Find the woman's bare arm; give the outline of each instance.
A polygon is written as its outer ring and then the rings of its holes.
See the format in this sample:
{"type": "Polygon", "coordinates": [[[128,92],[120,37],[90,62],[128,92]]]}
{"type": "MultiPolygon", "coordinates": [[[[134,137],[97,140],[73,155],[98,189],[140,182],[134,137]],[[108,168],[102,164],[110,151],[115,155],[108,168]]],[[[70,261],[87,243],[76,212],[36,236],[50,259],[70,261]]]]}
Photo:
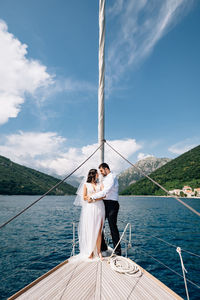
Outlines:
{"type": "Polygon", "coordinates": [[[87,188],[85,184],[84,183],[83,192],[83,197],[86,202],[88,199],[87,192],[87,188]]]}
{"type": "Polygon", "coordinates": [[[89,203],[93,202],[92,201],[88,195],[87,194],[87,189],[86,184],[84,184],[83,191],[83,196],[84,200],[88,202],[89,203]]]}

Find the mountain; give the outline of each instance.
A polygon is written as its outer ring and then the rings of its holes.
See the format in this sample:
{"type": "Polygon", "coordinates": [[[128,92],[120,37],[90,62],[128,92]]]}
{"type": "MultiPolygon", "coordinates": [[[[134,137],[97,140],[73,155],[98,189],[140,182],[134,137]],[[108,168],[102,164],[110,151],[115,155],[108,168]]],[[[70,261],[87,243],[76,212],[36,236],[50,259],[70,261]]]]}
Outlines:
{"type": "MultiPolygon", "coordinates": [[[[157,169],[161,167],[170,161],[172,159],[166,158],[158,158],[151,156],[137,162],[135,165],[141,169],[145,174],[146,175],[148,175],[157,169]]],[[[131,167],[119,174],[118,178],[119,184],[119,192],[121,192],[131,184],[134,183],[140,179],[144,177],[136,168],[132,167],[131,167]]]]}
{"type": "MultiPolygon", "coordinates": [[[[43,194],[47,191],[53,186],[60,181],[60,180],[51,176],[47,175],[43,173],[27,167],[18,164],[13,162],[9,159],[0,155],[0,194],[13,195],[39,195],[43,194]]],[[[50,193],[50,195],[72,195],[76,193],[76,188],[66,183],[63,183],[50,193]]]]}
{"type": "MultiPolygon", "coordinates": [[[[200,146],[198,146],[172,160],[157,170],[150,174],[150,177],[155,180],[164,187],[168,190],[171,190],[177,188],[181,190],[183,186],[188,185],[193,188],[200,187],[200,146]]],[[[126,188],[121,194],[124,195],[164,195],[165,193],[158,187],[146,178],[144,178],[126,188]]]]}

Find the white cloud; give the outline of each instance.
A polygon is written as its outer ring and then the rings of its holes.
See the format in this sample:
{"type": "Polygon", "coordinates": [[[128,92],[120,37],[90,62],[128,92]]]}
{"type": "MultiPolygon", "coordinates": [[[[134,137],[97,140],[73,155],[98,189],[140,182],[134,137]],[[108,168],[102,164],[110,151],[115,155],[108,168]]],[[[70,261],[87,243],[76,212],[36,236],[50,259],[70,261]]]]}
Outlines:
{"type": "Polygon", "coordinates": [[[71,96],[67,99],[73,99],[72,95],[76,97],[78,93],[78,98],[82,100],[85,98],[88,99],[90,96],[93,100],[94,98],[94,94],[97,98],[97,89],[98,87],[92,83],[82,80],[78,80],[73,78],[67,77],[69,78],[63,78],[59,77],[61,78],[56,78],[53,85],[51,85],[48,89],[47,88],[43,94],[43,98],[40,97],[38,104],[42,104],[44,99],[45,100],[49,97],[56,94],[60,93],[64,93],[69,95],[71,96]],[[81,93],[81,98],[80,95],[80,91],[81,93]]]}
{"type": "Polygon", "coordinates": [[[113,6],[109,8],[109,13],[113,16],[118,15],[117,19],[119,22],[119,29],[115,40],[111,44],[108,49],[108,65],[107,70],[108,90],[112,89],[112,85],[119,80],[124,72],[140,62],[149,55],[157,43],[166,33],[174,25],[179,22],[182,17],[186,14],[193,3],[193,1],[188,2],[187,0],[164,0],[160,1],[148,0],[119,0],[114,2],[113,6]]]}
{"type": "Polygon", "coordinates": [[[115,0],[113,6],[109,7],[108,10],[109,15],[113,16],[118,15],[121,11],[123,7],[124,0],[115,0]]]}
{"type": "Polygon", "coordinates": [[[52,76],[48,74],[46,70],[46,66],[42,65],[39,61],[26,58],[28,46],[22,43],[10,33],[8,31],[8,27],[4,21],[0,20],[0,109],[0,124],[6,123],[9,118],[16,118],[21,109],[21,106],[24,102],[27,93],[33,95],[40,88],[45,88],[50,85],[53,81],[52,76]]]}
{"type": "MultiPolygon", "coordinates": [[[[58,156],[53,159],[46,159],[40,160],[39,164],[44,170],[48,170],[53,173],[63,176],[71,172],[78,166],[88,157],[93,153],[98,146],[98,144],[91,144],[93,145],[89,145],[79,148],[70,148],[65,152],[60,153],[58,156]]],[[[127,158],[129,158],[137,151],[142,147],[133,139],[128,139],[126,140],[117,140],[109,142],[111,145],[113,147],[121,153],[127,158]]],[[[128,167],[127,163],[111,149],[107,145],[105,148],[105,161],[109,164],[112,171],[116,173],[120,173],[123,169],[128,167]]],[[[75,173],[75,175],[80,176],[87,174],[88,170],[92,168],[98,168],[99,163],[100,159],[100,152],[98,151],[92,158],[75,173]]]]}
{"type": "Polygon", "coordinates": [[[141,153],[139,153],[137,157],[138,161],[141,160],[145,159],[149,157],[153,157],[153,155],[141,153]]]}
{"type": "Polygon", "coordinates": [[[26,132],[20,131],[19,133],[15,134],[8,135],[7,137],[1,139],[0,148],[0,154],[4,156],[8,157],[18,163],[30,166],[36,162],[39,157],[51,157],[60,152],[62,148],[61,148],[65,141],[67,140],[53,132],[40,133],[34,132],[26,132]]]}
{"type": "MultiPolygon", "coordinates": [[[[56,133],[52,132],[41,133],[33,132],[22,132],[22,131],[16,134],[9,135],[3,139],[2,137],[0,144],[0,154],[7,157],[16,162],[42,171],[51,174],[55,174],[63,176],[70,173],[88,157],[99,146],[96,144],[88,145],[78,148],[67,147],[67,140],[56,133]]],[[[128,159],[136,152],[141,149],[141,145],[137,143],[134,139],[127,139],[123,140],[116,140],[108,142],[128,159]]],[[[105,160],[110,166],[113,172],[118,173],[122,171],[123,169],[128,167],[127,163],[111,149],[107,145],[105,148],[105,160]]],[[[100,157],[100,152],[98,151],[84,166],[75,173],[76,176],[82,176],[86,174],[90,168],[98,168],[100,157]]]]}
{"type": "Polygon", "coordinates": [[[192,138],[189,138],[179,142],[173,145],[168,148],[168,151],[174,154],[180,155],[199,145],[200,143],[200,138],[196,137],[192,138]]]}
{"type": "Polygon", "coordinates": [[[66,78],[61,82],[56,83],[59,85],[60,85],[60,89],[65,91],[72,92],[78,92],[82,91],[93,92],[97,92],[97,86],[93,85],[93,84],[86,81],[75,80],[70,78],[66,78]]]}

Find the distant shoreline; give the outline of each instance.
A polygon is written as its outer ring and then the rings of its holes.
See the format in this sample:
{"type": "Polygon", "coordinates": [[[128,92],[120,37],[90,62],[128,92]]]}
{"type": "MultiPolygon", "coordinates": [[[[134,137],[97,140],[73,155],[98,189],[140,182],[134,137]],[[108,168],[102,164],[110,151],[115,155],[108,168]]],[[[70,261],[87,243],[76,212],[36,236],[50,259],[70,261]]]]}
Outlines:
{"type": "MultiPolygon", "coordinates": [[[[119,195],[119,197],[151,197],[166,198],[175,198],[172,196],[164,196],[150,195],[119,195]]],[[[200,199],[200,197],[190,197],[192,198],[188,197],[179,197],[177,198],[186,199],[200,199]]]]}
{"type": "MultiPolygon", "coordinates": [[[[165,196],[149,195],[119,195],[119,197],[129,197],[148,198],[154,197],[159,198],[175,198],[172,196],[165,196]]],[[[28,196],[32,197],[31,196],[35,197],[37,196],[39,197],[43,195],[39,195],[35,194],[36,195],[30,194],[31,195],[25,194],[27,195],[23,194],[18,194],[12,195],[0,194],[0,196],[28,196]]],[[[75,196],[75,194],[71,195],[47,195],[44,197],[60,197],[71,196],[75,196]]],[[[200,197],[190,197],[192,198],[184,197],[179,197],[177,198],[186,199],[200,199],[200,197]]]]}

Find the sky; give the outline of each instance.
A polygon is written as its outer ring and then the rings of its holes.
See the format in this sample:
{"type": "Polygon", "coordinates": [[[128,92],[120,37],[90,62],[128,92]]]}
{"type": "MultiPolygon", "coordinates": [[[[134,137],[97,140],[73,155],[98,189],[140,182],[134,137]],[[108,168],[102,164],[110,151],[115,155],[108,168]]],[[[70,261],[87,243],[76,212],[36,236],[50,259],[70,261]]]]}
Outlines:
{"type": "MultiPolygon", "coordinates": [[[[97,148],[98,144],[98,5],[98,0],[76,0],[70,1],[58,0],[0,0],[0,154],[18,163],[44,172],[62,177],[71,172],[97,148]]],[[[200,144],[200,0],[111,0],[106,2],[106,35],[105,58],[106,71],[105,82],[105,138],[117,150],[133,163],[149,156],[174,158],[200,144]]],[[[115,173],[119,173],[130,166],[106,146],[105,151],[105,160],[115,173]]],[[[75,175],[83,176],[89,168],[98,168],[100,156],[98,152],[87,164],[77,171],[75,175]]]]}

